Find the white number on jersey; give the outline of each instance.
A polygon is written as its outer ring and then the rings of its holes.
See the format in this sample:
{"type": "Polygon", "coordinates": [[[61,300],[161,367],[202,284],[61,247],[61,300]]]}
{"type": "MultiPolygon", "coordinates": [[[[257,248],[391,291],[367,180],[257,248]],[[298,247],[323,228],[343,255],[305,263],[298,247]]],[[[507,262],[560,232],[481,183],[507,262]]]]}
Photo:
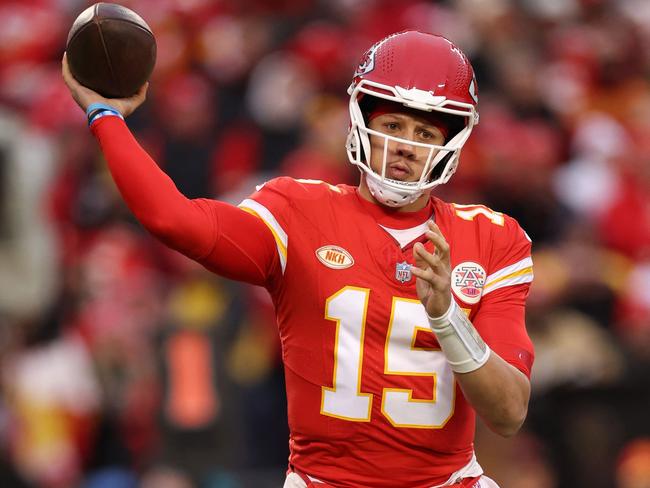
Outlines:
{"type": "MultiPolygon", "coordinates": [[[[430,332],[425,310],[419,301],[394,297],[384,352],[386,375],[417,376],[428,376],[433,378],[433,390],[430,399],[412,399],[413,390],[387,387],[382,390],[381,411],[393,426],[432,429],[442,428],[453,414],[455,399],[455,383],[453,374],[441,350],[414,347],[415,339],[418,329],[430,332]]],[[[325,317],[336,322],[333,387],[322,387],[321,414],[352,421],[366,422],[370,420],[373,395],[361,392],[364,334],[370,289],[347,286],[343,288],[326,300],[325,317]]]]}
{"type": "Polygon", "coordinates": [[[494,211],[487,207],[482,205],[464,205],[454,204],[454,208],[456,209],[456,215],[465,220],[472,221],[477,215],[482,215],[489,219],[493,224],[501,226],[505,225],[505,219],[502,213],[494,211]]]}

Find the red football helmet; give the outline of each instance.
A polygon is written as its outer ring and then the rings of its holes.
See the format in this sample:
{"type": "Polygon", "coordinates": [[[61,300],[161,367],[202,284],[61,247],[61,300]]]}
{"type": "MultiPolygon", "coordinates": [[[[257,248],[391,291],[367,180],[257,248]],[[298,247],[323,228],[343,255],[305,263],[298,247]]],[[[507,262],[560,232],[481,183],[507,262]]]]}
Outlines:
{"type": "Polygon", "coordinates": [[[404,31],[389,36],[376,43],[363,55],[349,88],[351,125],[346,144],[349,160],[365,173],[368,186],[374,197],[385,205],[399,207],[413,202],[426,190],[447,182],[457,168],[459,155],[474,126],[478,123],[476,82],[472,66],[461,50],[444,37],[416,31],[404,31]],[[443,146],[414,142],[387,135],[367,127],[368,111],[377,98],[399,103],[408,108],[431,112],[438,112],[450,122],[450,132],[443,146]],[[406,182],[386,178],[386,165],[389,140],[427,148],[429,153],[419,182],[406,182]],[[382,173],[375,172],[370,165],[371,148],[369,135],[385,138],[382,173]]]}

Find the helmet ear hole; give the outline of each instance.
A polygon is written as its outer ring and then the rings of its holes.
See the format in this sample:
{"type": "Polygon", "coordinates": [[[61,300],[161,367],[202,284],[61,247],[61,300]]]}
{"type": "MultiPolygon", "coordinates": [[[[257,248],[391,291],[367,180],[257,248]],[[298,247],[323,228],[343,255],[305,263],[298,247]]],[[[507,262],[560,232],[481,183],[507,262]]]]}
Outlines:
{"type": "Polygon", "coordinates": [[[434,181],[440,178],[445,170],[450,161],[454,154],[453,152],[449,152],[448,154],[443,157],[433,169],[428,179],[430,181],[434,181]]]}
{"type": "Polygon", "coordinates": [[[449,133],[446,141],[444,142],[446,143],[460,133],[467,125],[467,120],[463,117],[456,116],[450,115],[446,115],[445,118],[448,124],[448,129],[449,133]]]}
{"type": "Polygon", "coordinates": [[[370,96],[366,95],[361,98],[358,103],[364,120],[365,125],[367,126],[369,122],[369,118],[370,114],[374,111],[379,101],[378,97],[370,96]]]}

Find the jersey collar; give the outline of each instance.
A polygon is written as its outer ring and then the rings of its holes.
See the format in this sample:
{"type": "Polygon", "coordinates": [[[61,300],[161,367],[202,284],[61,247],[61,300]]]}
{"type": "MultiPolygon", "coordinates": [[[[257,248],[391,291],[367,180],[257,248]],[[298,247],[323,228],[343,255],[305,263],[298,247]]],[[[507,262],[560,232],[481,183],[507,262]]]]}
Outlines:
{"type": "Polygon", "coordinates": [[[372,216],[377,223],[383,226],[395,229],[406,229],[414,227],[423,223],[434,215],[434,206],[431,197],[428,201],[426,206],[420,210],[412,212],[401,212],[396,209],[368,201],[360,195],[358,187],[355,194],[358,203],[362,210],[372,216]]]}

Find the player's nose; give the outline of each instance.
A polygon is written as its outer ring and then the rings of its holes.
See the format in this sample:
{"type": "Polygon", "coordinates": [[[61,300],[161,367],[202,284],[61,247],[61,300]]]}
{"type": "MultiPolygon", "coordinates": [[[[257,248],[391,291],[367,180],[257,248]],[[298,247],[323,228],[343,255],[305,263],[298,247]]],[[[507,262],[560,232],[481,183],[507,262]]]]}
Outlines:
{"type": "Polygon", "coordinates": [[[411,144],[409,144],[404,138],[403,140],[395,142],[394,150],[396,154],[407,159],[411,159],[415,158],[416,152],[415,147],[411,144]]]}

